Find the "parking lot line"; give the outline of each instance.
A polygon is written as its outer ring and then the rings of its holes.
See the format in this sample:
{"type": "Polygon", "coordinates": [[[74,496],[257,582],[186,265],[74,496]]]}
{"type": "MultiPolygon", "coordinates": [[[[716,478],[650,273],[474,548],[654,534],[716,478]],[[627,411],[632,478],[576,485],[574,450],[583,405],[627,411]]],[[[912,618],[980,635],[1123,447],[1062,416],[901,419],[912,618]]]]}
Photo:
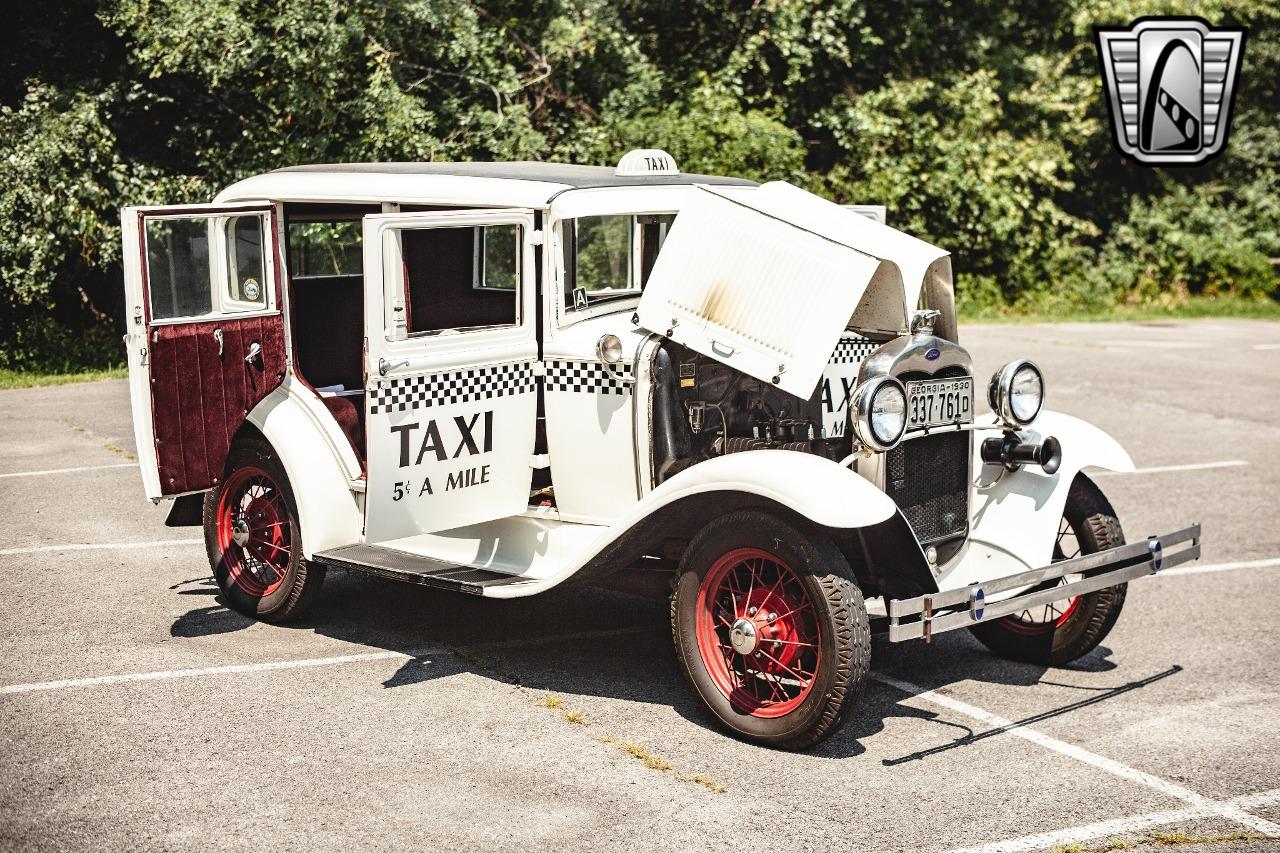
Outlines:
{"type": "Polygon", "coordinates": [[[1122,476],[1131,476],[1137,474],[1163,473],[1247,466],[1248,462],[1244,460],[1226,460],[1217,462],[1195,463],[1139,468],[1130,472],[1103,470],[1089,472],[1089,477],[1122,476]]]}
{"type": "MultiPolygon", "coordinates": [[[[1216,815],[1211,809],[1196,806],[1187,808],[1142,814],[1004,840],[971,847],[954,849],[948,853],[1025,853],[1138,832],[1157,827],[1216,815]]],[[[1267,806],[1280,802],[1280,789],[1246,795],[1227,801],[1228,805],[1243,809],[1267,806]]]]}
{"type": "Polygon", "coordinates": [[[76,543],[4,549],[0,549],[0,556],[6,556],[50,552],[71,551],[106,550],[151,548],[182,545],[194,545],[203,544],[204,539],[183,539],[181,540],[160,540],[141,542],[107,543],[76,543]]]}
{"type": "Polygon", "coordinates": [[[0,478],[9,478],[52,475],[97,470],[119,468],[137,468],[138,462],[127,462],[110,464],[30,471],[5,473],[0,474],[0,478]]]}
{"type": "Polygon", "coordinates": [[[1024,739],[1077,761],[1094,767],[1118,777],[1153,789],[1168,796],[1207,810],[1211,813],[1234,821],[1271,837],[1280,837],[1280,825],[1248,813],[1238,806],[1210,799],[1179,785],[1045,734],[964,702],[895,677],[873,672],[872,678],[921,700],[964,715],[992,726],[997,730],[1024,739]]]}
{"type": "Polygon", "coordinates": [[[1196,564],[1176,567],[1158,572],[1155,576],[1160,577],[1221,572],[1243,569],[1276,567],[1280,565],[1280,558],[1273,558],[1248,561],[1198,565],[1196,564]]]}
{"type": "MultiPolygon", "coordinates": [[[[95,676],[0,686],[0,695],[17,694],[83,687],[104,686],[142,682],[319,667],[389,659],[409,660],[427,655],[450,653],[450,649],[444,646],[435,646],[408,651],[382,651],[330,657],[287,660],[266,662],[95,676]]],[[[652,630],[649,626],[637,626],[628,628],[588,631],[513,640],[505,640],[457,646],[460,649],[493,650],[514,647],[525,647],[648,632],[652,630]]]]}

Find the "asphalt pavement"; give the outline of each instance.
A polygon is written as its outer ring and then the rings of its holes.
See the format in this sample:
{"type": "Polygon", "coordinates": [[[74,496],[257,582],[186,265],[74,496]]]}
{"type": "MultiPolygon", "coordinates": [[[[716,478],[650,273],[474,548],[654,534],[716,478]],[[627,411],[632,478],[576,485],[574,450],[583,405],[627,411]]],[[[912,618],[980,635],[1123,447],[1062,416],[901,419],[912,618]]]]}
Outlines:
{"type": "Polygon", "coordinates": [[[1280,849],[1280,830],[1280,507],[1280,323],[1216,321],[966,327],[961,332],[983,378],[1011,357],[1031,357],[1047,375],[1049,407],[1095,422],[1129,449],[1139,473],[1098,478],[1132,539],[1202,521],[1205,553],[1192,569],[1133,583],[1118,625],[1100,648],[1070,667],[1052,669],[998,660],[962,630],[932,644],[874,642],[871,684],[849,724],[809,753],[782,753],[736,741],[708,724],[678,676],[664,601],[569,587],[530,599],[496,602],[330,572],[319,604],[299,622],[281,627],[255,623],[221,606],[196,528],[171,528],[141,495],[124,381],[0,392],[0,848],[29,850],[646,849],[1018,850],[1105,849],[1117,838],[1156,850],[1155,832],[1205,851],[1280,849]]]}

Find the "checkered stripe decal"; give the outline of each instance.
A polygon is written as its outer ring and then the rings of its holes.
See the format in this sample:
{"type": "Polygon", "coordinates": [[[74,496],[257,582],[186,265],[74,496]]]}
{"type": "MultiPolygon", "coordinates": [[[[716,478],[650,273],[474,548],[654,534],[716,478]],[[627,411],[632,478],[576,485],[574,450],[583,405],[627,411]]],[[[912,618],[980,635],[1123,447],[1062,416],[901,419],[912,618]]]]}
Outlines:
{"type": "Polygon", "coordinates": [[[535,388],[532,363],[525,362],[488,367],[467,369],[428,375],[384,380],[375,385],[370,394],[370,415],[455,404],[532,392],[535,388]]]}
{"type": "Polygon", "coordinates": [[[841,338],[827,364],[858,364],[881,345],[864,337],[854,337],[852,338],[841,338]]]}
{"type": "Polygon", "coordinates": [[[631,393],[631,386],[623,377],[630,379],[633,370],[629,364],[621,364],[611,367],[597,362],[547,361],[546,389],[551,392],[555,391],[626,395],[631,393]]]}

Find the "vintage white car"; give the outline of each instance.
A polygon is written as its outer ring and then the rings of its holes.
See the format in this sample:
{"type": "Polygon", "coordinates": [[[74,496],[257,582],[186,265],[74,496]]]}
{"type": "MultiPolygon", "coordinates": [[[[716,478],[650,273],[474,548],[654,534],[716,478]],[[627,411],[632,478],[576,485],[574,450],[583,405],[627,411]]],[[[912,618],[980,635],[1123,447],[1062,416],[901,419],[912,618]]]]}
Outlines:
{"type": "Polygon", "coordinates": [[[1200,555],[1198,525],[1126,546],[1113,509],[1082,468],[1133,469],[1125,450],[1093,425],[1042,408],[1046,382],[1030,360],[1000,366],[984,389],[993,414],[976,415],[974,364],[958,338],[948,253],[791,185],[682,173],[662,150],[640,150],[614,168],[543,163],[401,163],[298,166],[234,183],[208,205],[124,209],[122,214],[131,394],[142,479],[149,499],[177,498],[170,523],[203,524],[210,563],[227,604],[270,623],[295,618],[317,594],[329,566],[499,599],[535,595],[563,583],[658,570],[670,573],[672,630],[679,664],[708,713],[737,736],[782,748],[803,748],[833,733],[856,704],[868,674],[872,624],[897,642],[966,626],[997,654],[1050,666],[1091,651],[1117,621],[1128,581],[1200,555]],[[869,620],[866,599],[882,598],[885,616],[869,620]]]}

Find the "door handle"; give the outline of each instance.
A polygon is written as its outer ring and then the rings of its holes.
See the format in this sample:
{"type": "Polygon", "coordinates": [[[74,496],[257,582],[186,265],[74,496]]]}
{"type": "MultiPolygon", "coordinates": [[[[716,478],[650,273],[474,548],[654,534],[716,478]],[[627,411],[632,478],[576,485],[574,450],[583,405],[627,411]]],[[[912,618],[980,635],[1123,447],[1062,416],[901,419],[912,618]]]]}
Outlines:
{"type": "Polygon", "coordinates": [[[262,353],[262,348],[259,342],[253,341],[250,346],[247,354],[244,359],[246,364],[253,365],[260,360],[262,353]]]}
{"type": "Polygon", "coordinates": [[[218,355],[220,359],[223,357],[224,351],[224,335],[222,330],[220,327],[213,330],[212,335],[218,346],[218,355]]]}

